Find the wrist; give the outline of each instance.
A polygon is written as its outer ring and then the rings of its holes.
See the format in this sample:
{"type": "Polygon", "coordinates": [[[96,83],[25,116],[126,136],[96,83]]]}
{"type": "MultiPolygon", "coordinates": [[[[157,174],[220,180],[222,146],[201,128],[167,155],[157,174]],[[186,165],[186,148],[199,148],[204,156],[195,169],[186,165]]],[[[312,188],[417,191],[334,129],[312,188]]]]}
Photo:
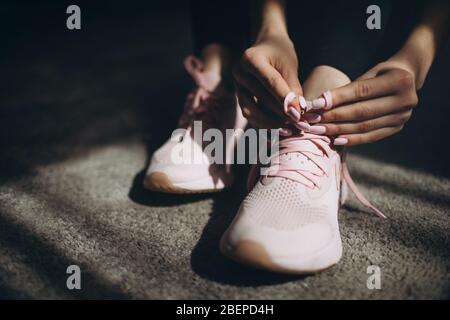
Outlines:
{"type": "Polygon", "coordinates": [[[421,88],[425,80],[427,74],[431,66],[433,59],[430,59],[421,49],[414,46],[409,46],[407,43],[403,48],[392,57],[388,60],[398,65],[399,67],[408,71],[413,75],[415,81],[415,85],[417,90],[421,88]]]}
{"type": "Polygon", "coordinates": [[[289,41],[291,41],[286,28],[282,25],[269,24],[271,25],[266,25],[262,26],[257,35],[255,43],[256,42],[257,43],[267,39],[274,38],[284,38],[289,41]]]}
{"type": "Polygon", "coordinates": [[[435,37],[432,30],[427,25],[418,25],[413,31],[404,45],[390,60],[396,61],[403,64],[414,75],[417,89],[421,89],[430,68],[433,62],[436,51],[435,37]]]}
{"type": "Polygon", "coordinates": [[[279,0],[265,0],[262,4],[260,8],[260,21],[258,31],[256,34],[257,41],[264,38],[275,37],[285,37],[289,38],[288,33],[284,6],[283,1],[279,0]]]}

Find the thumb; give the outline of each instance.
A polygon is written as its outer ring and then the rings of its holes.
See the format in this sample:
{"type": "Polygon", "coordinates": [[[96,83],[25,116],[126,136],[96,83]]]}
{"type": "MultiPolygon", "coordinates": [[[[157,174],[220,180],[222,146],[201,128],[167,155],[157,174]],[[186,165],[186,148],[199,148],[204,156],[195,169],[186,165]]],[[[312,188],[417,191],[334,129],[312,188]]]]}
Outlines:
{"type": "Polygon", "coordinates": [[[298,77],[297,74],[290,74],[285,77],[287,83],[291,90],[295,92],[297,95],[302,96],[303,96],[303,91],[298,77]]]}
{"type": "MultiPolygon", "coordinates": [[[[303,97],[303,92],[297,73],[291,73],[285,77],[287,83],[290,89],[299,97],[303,97]]],[[[300,109],[300,105],[294,104],[296,105],[292,105],[297,109],[298,112],[302,111],[300,109]]],[[[304,109],[307,106],[303,106],[304,109]]]]}

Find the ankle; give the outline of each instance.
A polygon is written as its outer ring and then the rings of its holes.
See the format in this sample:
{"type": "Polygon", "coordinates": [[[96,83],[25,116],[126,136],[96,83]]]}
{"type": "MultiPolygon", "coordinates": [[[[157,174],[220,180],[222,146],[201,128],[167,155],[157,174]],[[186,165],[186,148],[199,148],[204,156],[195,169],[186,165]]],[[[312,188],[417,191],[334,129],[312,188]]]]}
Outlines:
{"type": "Polygon", "coordinates": [[[203,72],[207,74],[212,78],[216,79],[217,83],[217,86],[221,86],[227,90],[231,90],[232,86],[232,77],[231,73],[232,63],[232,59],[231,52],[226,48],[218,44],[210,44],[202,49],[201,58],[204,64],[203,72]]]}

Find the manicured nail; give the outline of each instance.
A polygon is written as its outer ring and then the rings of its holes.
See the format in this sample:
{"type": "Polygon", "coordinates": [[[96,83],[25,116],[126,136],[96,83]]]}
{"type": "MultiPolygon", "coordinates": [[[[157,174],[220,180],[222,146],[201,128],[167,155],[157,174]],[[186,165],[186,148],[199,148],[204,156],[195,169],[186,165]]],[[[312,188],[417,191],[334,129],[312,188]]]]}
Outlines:
{"type": "Polygon", "coordinates": [[[304,97],[300,96],[299,97],[299,102],[302,109],[306,110],[307,108],[307,103],[304,97]]]}
{"type": "Polygon", "coordinates": [[[288,128],[280,128],[279,132],[281,136],[291,136],[292,134],[292,130],[288,128]]]}
{"type": "Polygon", "coordinates": [[[305,114],[304,114],[303,118],[310,123],[317,123],[321,121],[321,116],[319,114],[313,113],[307,113],[305,114]]]}
{"type": "Polygon", "coordinates": [[[322,94],[323,99],[324,97],[325,103],[325,108],[326,110],[331,109],[333,105],[333,101],[331,91],[328,90],[322,94]]]}
{"type": "Polygon", "coordinates": [[[295,122],[298,122],[299,121],[301,116],[299,112],[293,107],[289,107],[288,112],[288,113],[295,122]]]}
{"type": "Polygon", "coordinates": [[[334,140],[334,145],[344,145],[348,143],[348,139],[346,138],[337,138],[335,139],[334,140]]]}
{"type": "Polygon", "coordinates": [[[294,125],[301,130],[309,132],[309,131],[311,127],[308,123],[304,122],[299,122],[294,125]]]}
{"type": "Polygon", "coordinates": [[[289,107],[287,108],[293,108],[298,111],[301,110],[300,104],[299,104],[298,100],[294,98],[295,99],[292,99],[289,103],[289,107]]]}
{"type": "Polygon", "coordinates": [[[317,134],[324,134],[326,131],[326,127],[322,126],[311,126],[310,129],[310,133],[317,134]]]}
{"type": "Polygon", "coordinates": [[[312,101],[312,105],[313,109],[321,109],[325,107],[326,105],[326,100],[322,97],[319,98],[312,101]]]}
{"type": "Polygon", "coordinates": [[[298,111],[301,109],[298,101],[297,96],[294,92],[290,91],[286,96],[284,100],[283,107],[285,113],[288,114],[289,108],[292,107],[298,111]]]}
{"type": "Polygon", "coordinates": [[[310,111],[313,107],[312,106],[312,101],[308,100],[306,100],[306,112],[310,111]]]}

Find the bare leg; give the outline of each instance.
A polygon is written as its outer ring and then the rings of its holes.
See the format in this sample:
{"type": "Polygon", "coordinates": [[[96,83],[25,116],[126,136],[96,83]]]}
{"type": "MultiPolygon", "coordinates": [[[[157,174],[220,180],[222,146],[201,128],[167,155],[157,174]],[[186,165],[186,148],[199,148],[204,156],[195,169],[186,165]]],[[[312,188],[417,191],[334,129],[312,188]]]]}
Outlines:
{"type": "Polygon", "coordinates": [[[201,51],[201,58],[204,64],[204,72],[211,73],[215,74],[221,83],[226,87],[231,88],[231,79],[232,59],[231,54],[229,50],[223,46],[218,44],[211,44],[204,47],[201,51]]]}
{"type": "Polygon", "coordinates": [[[306,80],[302,85],[305,98],[309,100],[317,98],[322,93],[327,90],[336,88],[347,84],[351,82],[348,76],[341,71],[332,67],[324,65],[322,65],[314,68],[306,80]]]}
{"type": "Polygon", "coordinates": [[[205,65],[205,71],[214,71],[220,73],[228,71],[231,69],[231,59],[230,54],[228,49],[223,46],[219,44],[210,44],[203,48],[201,52],[201,57],[205,65]]]}

